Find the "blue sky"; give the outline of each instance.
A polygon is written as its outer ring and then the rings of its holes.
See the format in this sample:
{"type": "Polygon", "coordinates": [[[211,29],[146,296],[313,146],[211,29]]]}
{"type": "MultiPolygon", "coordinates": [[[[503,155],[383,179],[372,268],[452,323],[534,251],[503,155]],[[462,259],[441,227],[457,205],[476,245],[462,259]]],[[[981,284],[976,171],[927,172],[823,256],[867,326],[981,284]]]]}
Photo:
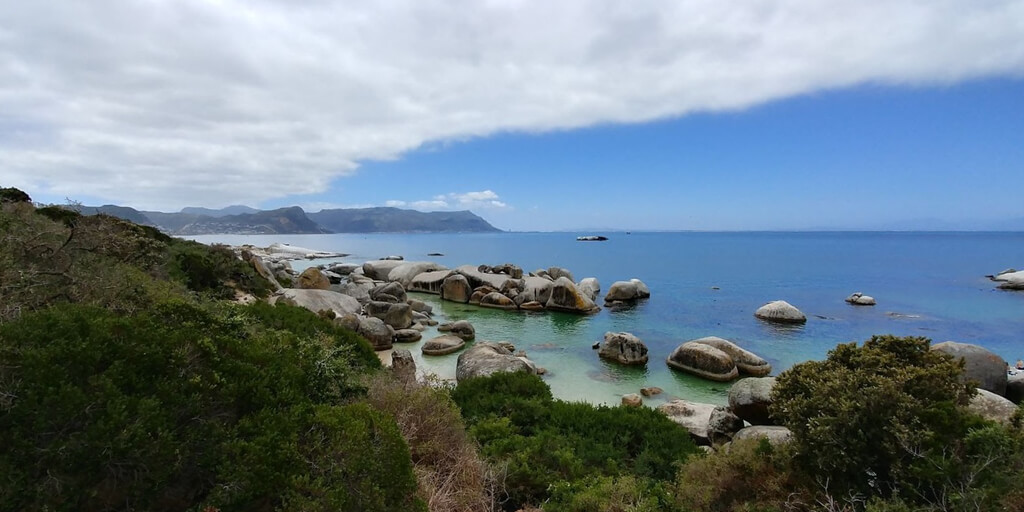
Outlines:
{"type": "Polygon", "coordinates": [[[0,185],[21,187],[41,202],[111,203],[158,211],[243,204],[265,208],[296,205],[309,209],[388,205],[425,210],[472,210],[505,230],[599,229],[1020,229],[1024,213],[1018,192],[1024,164],[1024,6],[1021,0],[887,0],[754,0],[749,2],[636,0],[484,1],[295,2],[284,0],[97,0],[89,2],[0,2],[0,185]]]}

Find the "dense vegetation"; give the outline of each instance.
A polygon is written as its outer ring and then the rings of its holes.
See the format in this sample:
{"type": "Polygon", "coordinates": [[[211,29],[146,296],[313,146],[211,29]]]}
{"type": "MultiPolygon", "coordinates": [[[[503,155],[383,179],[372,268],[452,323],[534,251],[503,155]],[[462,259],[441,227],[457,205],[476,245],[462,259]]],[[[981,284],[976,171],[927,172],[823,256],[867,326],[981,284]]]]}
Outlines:
{"type": "Polygon", "coordinates": [[[974,389],[961,382],[962,365],[930,349],[927,339],[884,336],[836,347],[825,360],[798,365],[778,376],[772,415],[794,433],[794,442],[776,446],[764,441],[737,442],[707,454],[696,449],[686,431],[649,408],[599,407],[555,400],[540,377],[517,373],[464,381],[456,387],[399,382],[384,372],[366,340],[305,309],[234,301],[244,295],[267,296],[271,286],[229,250],[171,238],[154,229],[103,215],[85,217],[63,207],[35,207],[21,190],[0,188],[0,475],[0,510],[420,510],[443,511],[537,510],[578,512],[825,511],[916,512],[947,511],[1024,511],[1024,441],[1020,410],[1011,426],[984,421],[964,408],[974,389]]]}

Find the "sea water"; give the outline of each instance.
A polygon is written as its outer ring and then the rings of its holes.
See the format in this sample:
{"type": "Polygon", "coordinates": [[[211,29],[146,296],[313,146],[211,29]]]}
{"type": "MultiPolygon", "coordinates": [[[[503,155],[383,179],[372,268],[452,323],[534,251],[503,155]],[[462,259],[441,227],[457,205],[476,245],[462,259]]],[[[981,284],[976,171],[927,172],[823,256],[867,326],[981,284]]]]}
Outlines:
{"type": "MultiPolygon", "coordinates": [[[[729,385],[707,381],[669,369],[664,360],[682,342],[706,336],[718,336],[732,341],[770,361],[776,374],[800,362],[824,358],[836,344],[863,340],[875,334],[928,337],[935,342],[953,340],[982,345],[1010,362],[1024,357],[1024,292],[1002,291],[984,277],[1009,267],[1024,268],[1024,233],[846,232],[636,232],[627,233],[582,233],[608,236],[605,242],[577,242],[575,233],[389,234],[275,235],[260,236],[214,235],[195,237],[200,242],[266,246],[278,242],[319,250],[349,253],[342,259],[292,262],[296,270],[330,261],[360,262],[398,254],[411,261],[433,261],[446,266],[513,263],[527,271],[554,266],[570,269],[576,280],[596,276],[604,293],[614,281],[639,278],[649,286],[652,297],[626,309],[605,309],[594,315],[507,312],[441,301],[435,295],[413,294],[431,304],[439,321],[467,319],[476,327],[477,340],[510,341],[548,372],[544,378],[558,398],[616,405],[623,395],[651,385],[663,388],[666,393],[646,400],[651,405],[674,398],[724,404],[729,385]],[[650,360],[645,367],[624,367],[601,360],[591,347],[609,331],[633,333],[648,345],[650,360]],[[761,304],[778,299],[789,301],[809,317],[805,326],[780,326],[758,320],[752,315],[761,304]],[[858,290],[877,299],[878,306],[850,306],[843,299],[858,290]]],[[[436,357],[420,355],[421,342],[395,345],[413,352],[420,370],[453,379],[458,354],[436,357]]],[[[424,333],[424,341],[437,334],[433,327],[424,333]]]]}

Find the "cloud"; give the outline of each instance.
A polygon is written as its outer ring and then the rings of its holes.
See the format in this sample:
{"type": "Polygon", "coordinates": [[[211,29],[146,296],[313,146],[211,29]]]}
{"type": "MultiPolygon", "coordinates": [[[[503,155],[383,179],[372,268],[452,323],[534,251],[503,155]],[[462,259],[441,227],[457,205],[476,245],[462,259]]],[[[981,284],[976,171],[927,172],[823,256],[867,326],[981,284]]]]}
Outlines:
{"type": "MultiPolygon", "coordinates": [[[[355,172],[360,161],[395,158],[415,147],[508,131],[538,132],[608,123],[639,122],[707,110],[737,109],[788,96],[861,84],[943,84],[992,75],[1021,75],[1024,69],[1024,3],[1017,0],[894,0],[886,2],[798,0],[651,2],[561,1],[420,2],[415,0],[351,3],[268,0],[155,0],[144,2],[97,0],[88,2],[5,2],[0,20],[0,183],[16,183],[60,197],[88,195],[153,209],[191,204],[256,203],[275,197],[323,192],[333,180],[355,172]]],[[[460,198],[445,196],[441,201],[462,204],[460,198]]],[[[498,199],[472,199],[498,206],[498,199]]]]}
{"type": "Polygon", "coordinates": [[[450,193],[436,196],[430,200],[422,200],[409,202],[401,200],[389,200],[385,202],[386,206],[392,207],[409,208],[419,210],[443,210],[466,209],[511,209],[511,207],[501,200],[498,194],[490,190],[462,193],[450,193]]]}

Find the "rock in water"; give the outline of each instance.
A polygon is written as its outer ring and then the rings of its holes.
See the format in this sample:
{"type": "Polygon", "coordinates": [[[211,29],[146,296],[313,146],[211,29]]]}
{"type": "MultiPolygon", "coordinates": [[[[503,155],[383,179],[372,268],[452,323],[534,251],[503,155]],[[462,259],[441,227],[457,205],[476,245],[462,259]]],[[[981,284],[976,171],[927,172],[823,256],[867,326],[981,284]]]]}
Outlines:
{"type": "Polygon", "coordinates": [[[806,323],[806,316],[798,309],[787,302],[782,300],[778,300],[768,303],[759,308],[755,313],[756,317],[763,320],[772,322],[797,324],[806,323]]]}
{"type": "Polygon", "coordinates": [[[992,278],[993,280],[1001,283],[997,288],[1011,290],[1024,290],[1024,271],[1014,271],[1014,269],[1008,269],[993,277],[992,278]]]}
{"type": "Polygon", "coordinates": [[[435,294],[440,294],[442,289],[442,285],[445,279],[450,275],[452,275],[452,271],[444,270],[437,270],[439,271],[424,272],[415,276],[412,280],[408,289],[412,291],[435,294]]]}
{"type": "Polygon", "coordinates": [[[460,382],[470,378],[487,376],[498,372],[517,372],[536,373],[536,367],[522,358],[517,357],[498,344],[487,342],[478,342],[457,357],[456,379],[460,382]]]}
{"type": "Polygon", "coordinates": [[[758,378],[752,377],[742,379],[735,383],[730,389],[728,396],[729,407],[738,417],[754,425],[769,425],[773,423],[769,414],[769,407],[772,403],[771,393],[776,381],[775,377],[768,377],[758,378]]]}
{"type": "Polygon", "coordinates": [[[577,313],[588,314],[597,312],[599,309],[592,301],[578,290],[573,282],[568,278],[563,276],[558,278],[553,284],[551,290],[551,294],[546,304],[546,308],[550,310],[577,313]]]}
{"type": "Polygon", "coordinates": [[[466,277],[460,274],[452,274],[445,278],[442,284],[440,294],[442,299],[463,304],[467,303],[473,292],[466,277]]]}
{"type": "Polygon", "coordinates": [[[599,281],[593,277],[588,277],[580,281],[577,286],[581,293],[589,297],[591,301],[595,301],[601,289],[599,281]]]}
{"type": "Polygon", "coordinates": [[[298,287],[302,289],[309,289],[326,290],[330,288],[330,281],[317,267],[309,267],[300,274],[298,280],[298,287]]]}
{"type": "Polygon", "coordinates": [[[845,302],[854,305],[872,306],[876,305],[876,301],[873,297],[865,295],[860,292],[855,292],[845,299],[845,302]]]}
{"type": "Polygon", "coordinates": [[[406,329],[399,329],[395,331],[395,342],[402,343],[409,343],[418,341],[422,339],[422,333],[418,330],[410,328],[406,329]]]}
{"type": "Polygon", "coordinates": [[[491,292],[480,299],[479,306],[484,307],[506,310],[513,310],[517,309],[513,301],[501,293],[499,292],[491,292]]]}
{"type": "Polygon", "coordinates": [[[392,354],[392,364],[391,368],[394,375],[400,382],[409,383],[416,381],[416,364],[410,351],[406,349],[395,349],[392,354]]]}
{"type": "Polygon", "coordinates": [[[648,349],[642,341],[631,333],[623,332],[618,333],[608,332],[604,334],[604,340],[600,347],[598,354],[602,358],[618,362],[618,363],[628,365],[643,365],[647,363],[648,359],[648,349]]]}
{"type": "Polygon", "coordinates": [[[643,396],[648,397],[660,394],[664,391],[662,388],[654,386],[648,387],[641,388],[640,392],[643,396]]]}
{"type": "Polygon", "coordinates": [[[467,341],[471,340],[475,338],[475,328],[466,320],[458,320],[458,321],[442,324],[436,329],[441,332],[449,332],[467,341]]]}
{"type": "Polygon", "coordinates": [[[1017,410],[1017,406],[1009,400],[1003,397],[983,389],[978,389],[976,394],[970,401],[968,405],[968,409],[986,419],[1008,425],[1013,415],[1017,410]]]}
{"type": "Polygon", "coordinates": [[[1001,396],[1005,395],[1007,380],[1006,365],[1002,358],[981,346],[951,341],[947,341],[930,346],[932,350],[936,350],[948,354],[956,359],[963,359],[965,363],[964,378],[968,381],[976,381],[979,388],[989,391],[1001,396]]]}
{"type": "Polygon", "coordinates": [[[638,395],[634,393],[630,393],[622,396],[621,403],[623,406],[632,407],[641,407],[643,404],[642,398],[638,395]]]}
{"type": "Polygon", "coordinates": [[[734,380],[738,377],[738,370],[732,358],[726,353],[709,345],[693,342],[688,342],[682,344],[673,351],[666,361],[670,367],[708,379],[723,382],[734,380]]]}
{"type": "Polygon", "coordinates": [[[730,356],[740,372],[749,375],[757,377],[765,376],[771,373],[772,368],[770,364],[762,358],[738,346],[733,342],[717,337],[712,336],[693,340],[693,342],[705,344],[716,348],[724,352],[730,356]]]}
{"type": "Polygon", "coordinates": [[[424,355],[444,355],[452,353],[462,349],[465,345],[465,341],[461,338],[457,336],[448,334],[436,337],[424,343],[421,349],[424,355]]]}

